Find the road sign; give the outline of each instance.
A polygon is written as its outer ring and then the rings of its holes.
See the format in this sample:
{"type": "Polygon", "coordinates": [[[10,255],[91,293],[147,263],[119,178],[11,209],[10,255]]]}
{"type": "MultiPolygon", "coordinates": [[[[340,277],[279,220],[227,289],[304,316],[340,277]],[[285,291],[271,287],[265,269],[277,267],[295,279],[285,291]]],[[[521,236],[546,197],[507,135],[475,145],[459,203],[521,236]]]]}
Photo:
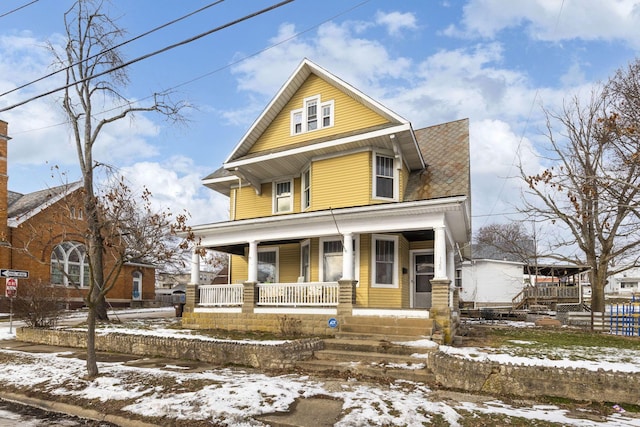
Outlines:
{"type": "Polygon", "coordinates": [[[6,297],[12,298],[16,296],[17,295],[18,279],[12,278],[7,278],[6,280],[5,293],[6,297]]]}
{"type": "Polygon", "coordinates": [[[0,276],[10,278],[8,277],[24,278],[28,278],[29,276],[29,272],[24,270],[1,269],[0,269],[0,276]]]}

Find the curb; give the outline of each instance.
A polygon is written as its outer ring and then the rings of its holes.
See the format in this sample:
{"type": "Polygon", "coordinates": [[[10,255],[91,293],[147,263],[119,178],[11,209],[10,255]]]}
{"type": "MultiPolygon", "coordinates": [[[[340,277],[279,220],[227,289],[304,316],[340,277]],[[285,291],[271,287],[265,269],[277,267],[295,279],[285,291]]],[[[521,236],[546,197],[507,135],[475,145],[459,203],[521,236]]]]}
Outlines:
{"type": "Polygon", "coordinates": [[[97,411],[74,405],[57,402],[46,401],[41,399],[29,397],[25,395],[7,392],[0,392],[0,399],[6,400],[11,402],[34,407],[44,410],[78,417],[98,421],[103,421],[111,423],[121,427],[159,427],[158,425],[145,422],[138,420],[134,420],[119,416],[107,414],[103,414],[97,411]]]}

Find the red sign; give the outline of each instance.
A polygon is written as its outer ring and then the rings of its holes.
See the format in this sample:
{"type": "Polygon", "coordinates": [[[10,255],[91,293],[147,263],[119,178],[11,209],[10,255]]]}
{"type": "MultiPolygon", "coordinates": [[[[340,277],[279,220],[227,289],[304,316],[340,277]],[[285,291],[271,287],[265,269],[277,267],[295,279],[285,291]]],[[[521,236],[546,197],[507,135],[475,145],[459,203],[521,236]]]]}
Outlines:
{"type": "Polygon", "coordinates": [[[6,280],[5,293],[6,297],[10,297],[11,298],[15,297],[17,293],[18,281],[17,279],[13,278],[7,278],[6,280]]]}

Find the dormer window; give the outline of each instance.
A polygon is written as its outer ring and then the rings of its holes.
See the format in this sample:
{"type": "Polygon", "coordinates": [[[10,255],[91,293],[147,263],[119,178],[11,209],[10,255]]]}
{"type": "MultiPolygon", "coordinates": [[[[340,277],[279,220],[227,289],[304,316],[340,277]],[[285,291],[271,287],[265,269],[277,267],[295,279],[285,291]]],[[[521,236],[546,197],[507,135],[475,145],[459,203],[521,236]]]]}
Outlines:
{"type": "Polygon", "coordinates": [[[320,95],[315,96],[304,99],[302,108],[291,112],[291,135],[295,135],[333,126],[334,122],[334,101],[321,102],[320,95]]]}

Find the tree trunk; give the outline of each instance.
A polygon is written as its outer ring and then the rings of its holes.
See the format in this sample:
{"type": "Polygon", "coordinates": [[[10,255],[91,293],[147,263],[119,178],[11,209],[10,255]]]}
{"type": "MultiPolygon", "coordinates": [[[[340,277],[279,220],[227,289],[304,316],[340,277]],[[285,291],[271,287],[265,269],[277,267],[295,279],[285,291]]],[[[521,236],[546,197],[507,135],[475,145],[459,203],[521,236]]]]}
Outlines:
{"type": "Polygon", "coordinates": [[[86,361],[88,377],[92,378],[96,377],[99,373],[97,365],[95,346],[95,330],[96,326],[95,305],[90,305],[87,320],[87,354],[86,361]]]}

